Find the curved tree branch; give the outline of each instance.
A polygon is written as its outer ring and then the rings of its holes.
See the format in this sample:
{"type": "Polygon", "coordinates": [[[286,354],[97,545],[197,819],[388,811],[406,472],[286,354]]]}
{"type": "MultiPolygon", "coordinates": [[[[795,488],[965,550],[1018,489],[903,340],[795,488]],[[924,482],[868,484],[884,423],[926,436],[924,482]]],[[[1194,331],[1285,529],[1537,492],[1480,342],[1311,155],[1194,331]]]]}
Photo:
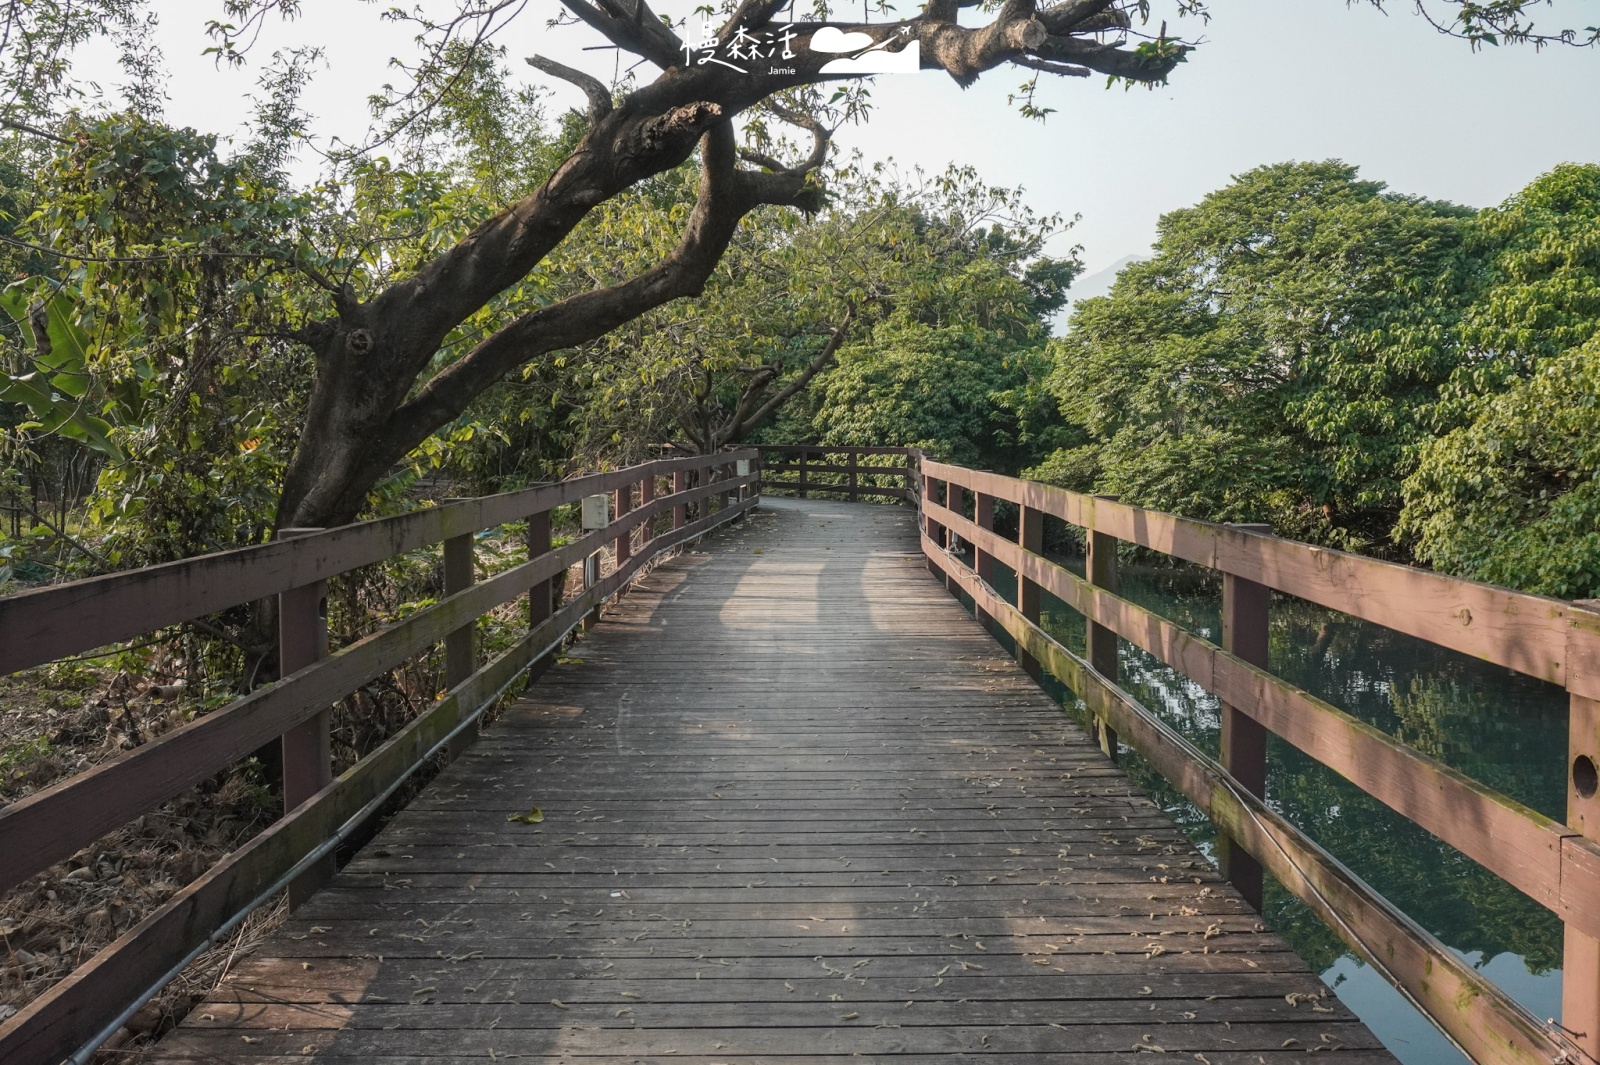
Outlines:
{"type": "Polygon", "coordinates": [[[614,44],[643,58],[648,59],[665,69],[678,62],[683,49],[683,42],[649,8],[644,0],[626,0],[634,6],[632,11],[624,10],[618,0],[598,0],[597,4],[585,0],[560,0],[563,6],[614,44]]]}
{"type": "Polygon", "coordinates": [[[760,174],[736,168],[737,151],[731,122],[721,121],[703,135],[701,182],[696,204],[676,248],[658,265],[624,282],[585,292],[520,316],[433,377],[412,399],[399,405],[384,422],[374,442],[363,450],[358,466],[342,479],[349,487],[335,499],[309,495],[302,509],[320,508],[341,521],[353,519],[363,505],[368,479],[380,476],[433,432],[466,409],[472,400],[516,367],[543,355],[591,341],[671,300],[700,294],[734,236],[741,218],[760,205],[771,204],[814,210],[820,206],[820,188],[811,181],[809,172],[794,170],[760,174]]]}
{"type": "Polygon", "coordinates": [[[747,412],[744,401],[725,427],[716,433],[710,450],[741,442],[769,419],[791,399],[807,386],[815,376],[830,364],[847,336],[854,317],[854,308],[850,308],[816,356],[793,380],[753,413],[747,412]]]}
{"type": "Polygon", "coordinates": [[[1062,76],[1081,77],[1088,77],[1093,73],[1090,69],[1084,66],[1060,63],[1050,60],[1036,58],[1026,55],[1015,57],[1012,62],[1020,66],[1062,76]]]}
{"type": "Polygon", "coordinates": [[[589,101],[588,115],[591,127],[598,125],[613,109],[614,104],[611,91],[596,78],[584,72],[539,55],[526,58],[528,64],[545,73],[574,84],[584,92],[589,101]]]}

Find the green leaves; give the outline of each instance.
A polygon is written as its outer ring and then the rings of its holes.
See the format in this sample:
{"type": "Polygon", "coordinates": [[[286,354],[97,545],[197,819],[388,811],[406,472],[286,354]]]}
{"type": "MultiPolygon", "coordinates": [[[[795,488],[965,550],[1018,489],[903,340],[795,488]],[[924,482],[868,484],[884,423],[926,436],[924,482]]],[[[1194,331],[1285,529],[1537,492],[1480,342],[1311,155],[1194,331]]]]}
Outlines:
{"type": "Polygon", "coordinates": [[[1600,594],[1600,334],[1600,167],[1563,165],[1499,207],[1481,212],[1387,193],[1340,163],[1265,166],[1164,220],[1154,258],[1123,270],[1110,296],[1078,304],[1067,336],[1057,343],[1051,388],[1086,440],[1058,451],[1032,473],[1072,488],[1117,493],[1128,501],[1218,520],[1270,522],[1279,533],[1375,552],[1414,555],[1448,572],[1567,598],[1600,594]]]}
{"type": "Polygon", "coordinates": [[[1400,507],[1400,482],[1411,468],[1438,390],[1462,359],[1453,334],[1474,275],[1469,212],[1452,205],[1394,196],[1342,163],[1332,161],[1259,167],[1192,207],[1164,216],[1154,257],[1124,270],[1110,296],[1078,304],[1067,336],[1057,345],[1053,387],[1067,419],[1084,428],[1096,453],[1062,455],[1041,472],[1078,477],[1092,469],[1096,488],[1134,502],[1218,520],[1271,522],[1280,533],[1351,547],[1383,550],[1400,507]]]}
{"type": "Polygon", "coordinates": [[[87,366],[89,339],[86,333],[74,320],[75,303],[67,292],[61,291],[30,305],[29,293],[34,285],[0,291],[0,306],[24,332],[34,347],[32,359],[38,369],[49,376],[49,383],[52,388],[73,398],[79,398],[88,391],[90,377],[87,366]]]}
{"type": "Polygon", "coordinates": [[[89,337],[74,319],[75,303],[65,290],[31,305],[27,293],[30,287],[16,287],[0,292],[0,307],[13,319],[33,346],[28,359],[34,367],[33,371],[0,379],[0,400],[25,405],[34,417],[33,425],[39,432],[56,433],[78,441],[113,459],[123,459],[122,449],[111,439],[112,424],[93,413],[94,382],[88,368],[89,337]]]}
{"type": "Polygon", "coordinates": [[[1422,445],[1416,470],[1405,482],[1401,532],[1417,539],[1417,555],[1445,571],[1570,599],[1600,595],[1600,394],[1600,166],[1566,164],[1542,176],[1504,204],[1480,214],[1478,233],[1485,262],[1484,282],[1463,319],[1462,335],[1472,354],[1451,378],[1433,422],[1440,435],[1422,445]]]}
{"type": "Polygon", "coordinates": [[[1473,419],[1425,446],[1418,469],[1406,483],[1405,529],[1419,537],[1419,555],[1448,572],[1564,598],[1588,598],[1600,593],[1600,334],[1584,345],[1541,362],[1530,376],[1517,380],[1504,390],[1476,399],[1473,419]]]}
{"type": "Polygon", "coordinates": [[[507,822],[517,822],[527,824],[538,824],[544,822],[544,814],[541,808],[534,806],[524,813],[513,813],[507,817],[507,822]]]}

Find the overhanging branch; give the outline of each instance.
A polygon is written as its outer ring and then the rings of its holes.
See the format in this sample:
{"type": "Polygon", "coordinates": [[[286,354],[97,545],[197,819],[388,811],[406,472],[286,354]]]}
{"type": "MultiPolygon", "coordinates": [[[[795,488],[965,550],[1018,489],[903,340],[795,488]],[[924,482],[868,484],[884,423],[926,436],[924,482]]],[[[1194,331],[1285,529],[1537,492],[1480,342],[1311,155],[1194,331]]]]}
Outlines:
{"type": "Polygon", "coordinates": [[[1020,66],[1062,76],[1081,77],[1088,77],[1093,73],[1089,68],[1078,65],[1066,64],[1024,55],[1016,57],[1011,61],[1020,66]]]}
{"type": "Polygon", "coordinates": [[[744,413],[744,402],[725,428],[716,434],[711,450],[742,441],[763,424],[810,383],[815,376],[830,364],[847,336],[854,317],[854,309],[850,308],[821,349],[806,367],[793,380],[753,413],[744,413]]]}
{"type": "Polygon", "coordinates": [[[393,411],[369,460],[385,470],[441,426],[464,411],[470,402],[516,367],[542,355],[589,342],[671,300],[700,294],[733,237],[743,216],[767,203],[815,210],[820,191],[807,172],[791,170],[762,174],[737,169],[737,151],[731,122],[720,121],[703,136],[701,181],[696,203],[676,248],[661,263],[626,281],[580,294],[520,316],[428,381],[414,397],[393,411]]]}
{"type": "Polygon", "coordinates": [[[664,69],[673,66],[681,57],[683,42],[649,8],[644,0],[628,0],[634,7],[629,12],[614,0],[600,0],[599,6],[586,0],[560,0],[563,6],[618,47],[652,61],[664,69]]]}
{"type": "Polygon", "coordinates": [[[596,78],[582,71],[539,55],[526,58],[528,64],[545,73],[569,82],[582,90],[589,99],[588,115],[591,126],[596,126],[611,113],[614,106],[611,91],[596,78]]]}

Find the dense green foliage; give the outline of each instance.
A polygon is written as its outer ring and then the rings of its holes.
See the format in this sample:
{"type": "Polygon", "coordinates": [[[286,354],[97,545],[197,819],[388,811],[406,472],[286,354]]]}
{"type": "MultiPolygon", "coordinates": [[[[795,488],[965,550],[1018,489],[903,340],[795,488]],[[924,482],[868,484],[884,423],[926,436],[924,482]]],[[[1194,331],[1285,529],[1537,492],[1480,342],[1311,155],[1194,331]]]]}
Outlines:
{"type": "MultiPolygon", "coordinates": [[[[662,441],[695,447],[744,439],[922,446],[952,461],[1033,476],[1207,519],[1268,522],[1286,535],[1433,564],[1450,572],[1572,598],[1600,593],[1596,426],[1600,366],[1600,166],[1564,165],[1486,212],[1393,193],[1341,163],[1263,166],[1163,222],[1153,258],[1127,267],[1108,296],[1080,302],[1060,340],[1046,335],[1078,263],[1041,254],[1061,220],[1033,216],[1017,192],[988,187],[969,169],[909,181],[858,163],[834,170],[835,203],[814,218],[772,208],[750,215],[700,301],[667,305],[606,338],[514,374],[431,440],[381,489],[393,507],[429,471],[473,491],[498,490],[597,464],[637,461],[662,441]]],[[[12,496],[45,518],[26,484],[78,464],[99,476],[79,518],[18,522],[7,555],[76,525],[89,534],[54,560],[83,569],[165,558],[257,540],[266,532],[312,368],[300,347],[269,325],[329,298],[326,276],[375,285],[456,238],[499,199],[539,180],[576,132],[488,69],[458,104],[392,158],[364,164],[351,186],[291,192],[276,169],[269,137],[226,159],[212,140],[128,114],[81,122],[71,150],[13,163],[12,227],[72,257],[9,250],[22,278],[7,291],[13,371],[6,395],[12,496]],[[105,264],[110,248],[141,250],[137,262],[105,264]]],[[[597,211],[552,270],[502,294],[439,353],[441,364],[525,306],[592,279],[626,276],[661,254],[695,194],[687,167],[597,211]]]]}
{"type": "Polygon", "coordinates": [[[931,213],[925,204],[897,211],[897,228],[935,253],[908,286],[838,352],[837,366],[771,431],[770,439],[870,446],[889,443],[921,447],[950,461],[1012,473],[1061,440],[1062,422],[1043,386],[1050,366],[1044,350],[1048,318],[1065,303],[1065,290],[1080,268],[1075,258],[1037,257],[1053,219],[1034,220],[1014,193],[984,204],[935,202],[941,209],[931,213]],[[1005,224],[980,225],[1003,208],[1010,217],[1005,224]]]}
{"type": "Polygon", "coordinates": [[[1528,376],[1515,379],[1504,391],[1474,396],[1468,422],[1422,447],[1420,465],[1408,481],[1404,531],[1417,534],[1419,555],[1445,571],[1567,598],[1591,598],[1600,592],[1600,425],[1600,335],[1585,344],[1540,361],[1528,376]]]}
{"type": "MultiPolygon", "coordinates": [[[[1494,212],[1396,195],[1339,163],[1264,166],[1164,221],[1155,257],[1127,270],[1110,297],[1081,304],[1064,339],[1047,348],[1045,324],[1079,264],[1042,254],[1060,220],[1033,217],[1017,193],[988,187],[969,169],[910,181],[817,152],[802,188],[745,210],[690,300],[643,301],[597,334],[503,364],[451,404],[417,414],[358,475],[322,469],[307,454],[365,454],[346,414],[360,396],[328,385],[344,333],[376,342],[358,312],[460,250],[469,232],[547,185],[633,83],[588,87],[590,115],[546,116],[541,90],[513,88],[488,8],[389,13],[418,27],[421,59],[372,99],[374,125],[365,144],[334,143],[321,181],[296,187],[284,169],[306,143],[300,94],[321,57],[314,45],[279,53],[263,66],[247,137],[236,151],[161,121],[162,67],[141,0],[24,4],[3,19],[17,46],[0,69],[7,142],[0,154],[8,376],[0,383],[10,556],[53,545],[55,565],[124,566],[259,540],[307,498],[293,471],[347,486],[349,499],[305,504],[347,517],[414,503],[424,478],[479,492],[640,458],[663,441],[702,450],[753,439],[922,446],[950,459],[1049,479],[1203,517],[1270,521],[1280,532],[1568,594],[1595,587],[1584,415],[1561,404],[1562,381],[1591,382],[1581,350],[1596,321],[1593,168],[1566,167],[1494,212]],[[95,105],[70,67],[74,49],[100,36],[114,45],[125,81],[95,105]]],[[[631,286],[674,257],[701,204],[705,159],[647,169],[585,208],[577,226],[503,288],[463,304],[420,353],[383,354],[408,367],[381,402],[396,410],[541,311],[631,286]]],[[[866,95],[847,88],[833,98],[799,89],[741,117],[740,161],[776,174],[807,151],[781,134],[865,117],[866,95]]],[[[1545,23],[1540,3],[1441,0],[1422,9],[1442,31],[1482,44],[1587,42],[1576,27],[1545,23]]],[[[301,11],[288,0],[231,0],[209,30],[220,60],[240,64],[264,21],[301,11]]],[[[1160,81],[1196,47],[1163,32],[1110,72],[1114,82],[1160,81]]],[[[1154,13],[1148,4],[1118,3],[1117,34],[1154,13]]],[[[1172,0],[1168,14],[1206,17],[1202,0],[1172,0]]]]}
{"type": "Polygon", "coordinates": [[[1479,220],[1491,253],[1486,284],[1469,308],[1461,331],[1468,354],[1449,388],[1436,425],[1441,434],[1421,447],[1417,469],[1406,484],[1406,507],[1399,535],[1416,539],[1418,557],[1447,571],[1563,597],[1593,597],[1600,593],[1600,426],[1600,166],[1568,165],[1541,177],[1502,207],[1484,212],[1479,220]]]}
{"type": "Polygon", "coordinates": [[[1449,295],[1463,285],[1472,266],[1464,254],[1471,212],[1445,204],[1393,196],[1340,163],[1271,165],[1248,173],[1196,206],[1163,217],[1156,255],[1123,271],[1110,295],[1078,306],[1066,337],[1056,346],[1053,388],[1068,419],[1087,430],[1089,443],[1051,456],[1041,472],[1050,479],[1182,513],[1239,521],[1269,521],[1283,533],[1357,546],[1381,542],[1400,508],[1400,487],[1416,442],[1427,433],[1424,417],[1454,367],[1449,337],[1457,315],[1449,295]]]}
{"type": "Polygon", "coordinates": [[[1164,217],[1153,257],[1124,269],[1110,295],[1078,304],[1065,337],[1054,343],[1051,385],[1066,420],[1084,433],[1083,443],[1050,453],[1032,474],[1077,489],[1118,494],[1128,501],[1215,520],[1268,522],[1281,534],[1433,564],[1447,571],[1565,597],[1600,595],[1600,530],[1593,487],[1600,318],[1600,166],[1567,165],[1545,175],[1502,207],[1480,212],[1391,192],[1339,162],[1270,165],[1249,172],[1195,206],[1164,217]]]}
{"type": "Polygon", "coordinates": [[[892,440],[919,447],[952,462],[979,468],[1014,471],[1035,452],[1038,439],[1055,428],[1056,419],[1036,385],[1049,366],[1039,348],[980,328],[940,328],[921,323],[888,322],[876,327],[869,338],[842,353],[839,368],[819,388],[811,424],[820,443],[870,445],[892,440]]]}
{"type": "Polygon", "coordinates": [[[885,167],[841,166],[832,180],[838,192],[830,209],[808,220],[777,210],[756,214],[735,241],[701,300],[660,308],[581,353],[592,391],[573,417],[578,453],[623,462],[666,440],[697,450],[747,439],[869,444],[924,440],[942,452],[973,429],[934,412],[935,405],[965,404],[970,417],[995,422],[981,432],[1013,434],[1007,414],[989,403],[989,392],[1043,378],[1039,354],[1048,314],[1059,308],[1077,261],[1043,256],[1043,245],[1062,220],[1031,213],[1018,191],[987,186],[971,168],[951,168],[940,175],[897,175],[885,167]],[[876,394],[894,387],[879,378],[916,362],[919,342],[958,346],[990,387],[975,391],[963,376],[931,375],[916,394],[876,394]],[[766,422],[750,417],[815,363],[815,376],[766,422]],[[1031,350],[1033,378],[1028,377],[1023,353],[1031,350]],[[926,419],[915,429],[903,419],[926,419]]]}

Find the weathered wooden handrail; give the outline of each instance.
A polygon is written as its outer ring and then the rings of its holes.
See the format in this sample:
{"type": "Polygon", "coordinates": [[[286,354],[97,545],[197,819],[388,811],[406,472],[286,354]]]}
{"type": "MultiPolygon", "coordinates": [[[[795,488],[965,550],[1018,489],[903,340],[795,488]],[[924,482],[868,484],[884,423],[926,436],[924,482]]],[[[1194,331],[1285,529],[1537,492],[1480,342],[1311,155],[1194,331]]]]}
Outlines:
{"type": "MultiPolygon", "coordinates": [[[[493,528],[637,482],[646,475],[663,477],[727,464],[724,456],[715,463],[693,456],[658,460],[651,463],[492,496],[457,501],[406,514],[339,527],[289,541],[282,540],[0,597],[0,675],[126,640],[154,630],[212,614],[240,603],[251,602],[455,537],[493,528]]],[[[754,458],[753,450],[731,455],[754,458]]]]}
{"type": "Polygon", "coordinates": [[[1600,614],[1561,600],[1519,592],[1223,525],[1140,508],[1047,485],[923,460],[921,474],[936,481],[952,480],[963,489],[1055,516],[1063,521],[1220,572],[1244,576],[1275,589],[1563,687],[1590,698],[1600,698],[1600,614]]]}
{"type": "Polygon", "coordinates": [[[1108,751],[1127,741],[1215,822],[1228,845],[1252,859],[1224,871],[1259,902],[1259,862],[1392,982],[1477,1062],[1590,1061],[1600,1057],[1600,850],[1594,840],[1600,820],[1591,808],[1598,743],[1594,698],[1600,694],[1600,614],[1581,606],[1276,538],[1260,528],[1217,525],[917,457],[923,547],[931,568],[972,599],[980,619],[1012,636],[1020,659],[1058,677],[1084,701],[1108,751]],[[1566,687],[1573,697],[1569,821],[1560,823],[1438,762],[1269,672],[1262,649],[1267,600],[1265,589],[1274,589],[1566,687]],[[1240,726],[1272,731],[1555,912],[1567,924],[1562,1026],[1544,1024],[1261,802],[1266,748],[1240,726]],[[1121,540],[1222,572],[1226,581],[1222,646],[1116,594],[1114,548],[1121,540]],[[1117,686],[1116,638],[1147,651],[1215,695],[1237,718],[1233,743],[1224,735],[1222,763],[1206,757],[1117,686]],[[1043,557],[1040,530],[1045,513],[1081,528],[1091,545],[1087,580],[1043,557]],[[1090,634],[1088,660],[1059,645],[1040,625],[1038,591],[1047,591],[1088,619],[1090,634]],[[1019,543],[994,532],[994,500],[1006,500],[1020,507],[1019,543]],[[998,595],[991,583],[997,562],[1018,577],[1014,602],[998,595]],[[952,534],[974,550],[971,565],[950,550],[952,534]],[[1096,629],[1110,635],[1110,654],[1094,640],[1096,629]]]}
{"type": "Polygon", "coordinates": [[[458,557],[444,598],[411,616],[306,665],[280,680],[83,774],[67,779],[0,810],[0,891],[13,886],[323,713],[334,702],[421,652],[457,636],[488,610],[532,591],[529,631],[511,649],[475,669],[470,641],[456,643],[445,697],[337,779],[289,801],[294,809],[0,1026],[0,1060],[10,1065],[53,1065],[77,1050],[99,1044],[127,1014],[241,914],[296,875],[296,888],[314,887],[316,871],[336,840],[352,832],[417,767],[464,736],[479,714],[660,554],[745,514],[759,501],[759,476],[753,450],[711,456],[669,459],[504,495],[457,502],[418,513],[293,537],[265,545],[0,598],[0,671],[15,670],[272,595],[308,588],[329,577],[434,543],[470,552],[471,533],[527,517],[530,559],[479,584],[462,578],[458,557]],[[630,502],[638,485],[639,504],[618,507],[615,521],[559,548],[550,549],[550,510],[592,494],[611,493],[630,502]],[[548,586],[573,564],[611,543],[628,544],[644,528],[638,548],[618,550],[616,570],[552,613],[548,586]],[[672,476],[672,492],[656,495],[656,479],[672,476]],[[671,530],[657,533],[655,520],[670,513],[671,530]],[[743,461],[749,474],[732,472],[743,461]]]}
{"type": "Polygon", "coordinates": [[[908,463],[914,456],[913,449],[902,447],[869,447],[814,445],[759,445],[757,449],[764,459],[763,491],[773,494],[791,492],[800,498],[816,495],[842,495],[852,502],[869,497],[886,497],[910,501],[914,497],[907,483],[880,485],[878,478],[892,478],[906,483],[915,478],[914,471],[908,463]],[[874,463],[863,461],[868,458],[899,458],[899,462],[874,463]],[[844,456],[844,461],[825,461],[834,456],[844,456]],[[812,480],[817,474],[835,479],[812,480]]]}

